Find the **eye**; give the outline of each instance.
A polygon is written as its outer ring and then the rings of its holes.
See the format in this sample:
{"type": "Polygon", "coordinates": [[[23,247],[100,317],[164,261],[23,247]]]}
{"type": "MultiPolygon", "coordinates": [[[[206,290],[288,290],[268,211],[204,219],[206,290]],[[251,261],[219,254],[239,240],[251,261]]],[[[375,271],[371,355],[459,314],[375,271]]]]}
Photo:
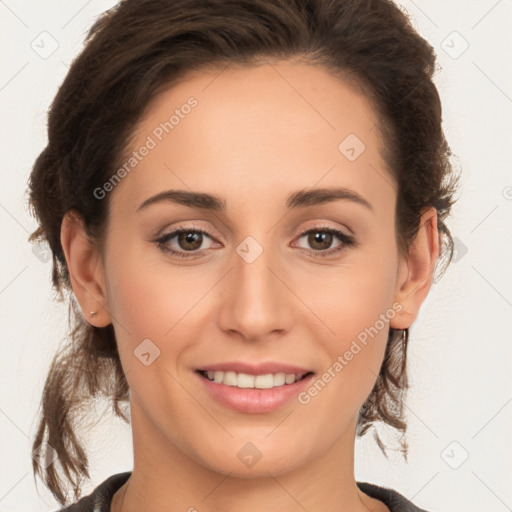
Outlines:
{"type": "Polygon", "coordinates": [[[211,248],[207,243],[205,247],[204,243],[208,240],[213,240],[209,233],[203,230],[188,228],[180,228],[162,236],[155,241],[161,250],[172,254],[179,257],[193,257],[198,253],[204,250],[211,248]]]}
{"type": "MultiPolygon", "coordinates": [[[[180,227],[160,237],[154,241],[161,250],[174,256],[182,258],[191,258],[200,256],[202,252],[212,248],[214,237],[203,229],[180,227]]],[[[299,236],[298,240],[303,241],[309,245],[311,249],[299,246],[299,249],[307,252],[315,257],[326,257],[337,254],[351,246],[356,246],[357,244],[353,237],[339,230],[332,228],[320,226],[305,231],[299,236]]]]}
{"type": "Polygon", "coordinates": [[[303,232],[299,237],[299,241],[302,240],[308,244],[312,250],[305,249],[316,257],[326,257],[340,252],[351,246],[355,246],[356,242],[352,236],[347,234],[342,231],[333,228],[323,227],[316,227],[303,232]],[[337,242],[337,244],[333,248],[332,244],[337,242]]]}

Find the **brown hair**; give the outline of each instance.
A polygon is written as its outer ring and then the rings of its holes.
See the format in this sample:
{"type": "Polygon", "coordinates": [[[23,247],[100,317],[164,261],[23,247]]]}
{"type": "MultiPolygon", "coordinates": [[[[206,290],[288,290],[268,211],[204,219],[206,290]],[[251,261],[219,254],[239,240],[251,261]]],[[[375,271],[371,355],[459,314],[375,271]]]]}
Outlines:
{"type": "MultiPolygon", "coordinates": [[[[128,401],[128,386],[120,363],[113,326],[98,328],[87,323],[72,295],[68,270],[60,241],[60,230],[64,214],[72,209],[80,214],[89,238],[100,243],[108,220],[109,196],[99,201],[92,192],[112,176],[147,105],[163,87],[169,88],[189,71],[229,65],[252,65],[265,58],[299,58],[350,79],[370,98],[383,123],[380,127],[389,150],[388,162],[397,184],[396,229],[399,245],[406,250],[417,231],[423,208],[435,206],[445,262],[449,263],[453,250],[452,239],[444,221],[452,205],[457,182],[449,161],[450,153],[441,125],[441,103],[432,79],[435,68],[435,55],[431,46],[415,32],[406,15],[390,0],[124,0],[101,16],[90,30],[82,53],[75,59],[50,108],[48,119],[48,144],[36,160],[29,181],[29,204],[40,224],[28,240],[48,242],[53,254],[52,283],[63,301],[63,291],[68,292],[70,338],[54,358],[45,383],[34,449],[47,443],[55,450],[59,460],[43,469],[39,463],[45,456],[43,449],[34,457],[33,469],[61,504],[66,504],[64,476],[72,486],[75,500],[80,495],[82,478],[89,477],[87,455],[76,431],[78,411],[85,410],[91,398],[109,396],[115,414],[129,422],[121,406],[128,401]]],[[[390,329],[384,360],[374,388],[358,414],[358,435],[362,435],[378,420],[405,433],[402,394],[407,387],[406,358],[408,331],[390,329]]],[[[377,442],[385,454],[384,445],[375,431],[377,442]]],[[[406,456],[407,446],[402,441],[402,451],[406,456]]]]}

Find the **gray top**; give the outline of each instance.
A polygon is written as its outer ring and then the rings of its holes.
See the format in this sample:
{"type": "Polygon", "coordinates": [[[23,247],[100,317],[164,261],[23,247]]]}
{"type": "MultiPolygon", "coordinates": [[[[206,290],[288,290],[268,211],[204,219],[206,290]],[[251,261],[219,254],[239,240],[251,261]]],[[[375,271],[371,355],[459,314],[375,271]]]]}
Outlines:
{"type": "MultiPolygon", "coordinates": [[[[67,507],[61,509],[56,512],[110,512],[111,501],[116,491],[124,484],[131,474],[131,472],[126,472],[113,475],[97,486],[88,496],[84,496],[75,503],[67,507]]],[[[417,507],[405,497],[394,490],[382,487],[366,482],[356,482],[360,490],[371,497],[380,500],[388,507],[391,512],[428,512],[417,507]]]]}

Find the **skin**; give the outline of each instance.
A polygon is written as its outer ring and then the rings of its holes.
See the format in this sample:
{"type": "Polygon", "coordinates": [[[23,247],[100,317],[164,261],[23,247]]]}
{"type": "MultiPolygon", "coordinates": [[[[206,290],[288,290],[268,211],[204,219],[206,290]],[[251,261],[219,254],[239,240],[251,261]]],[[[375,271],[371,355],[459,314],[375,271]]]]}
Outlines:
{"type": "MultiPolygon", "coordinates": [[[[358,490],[354,476],[354,446],[357,413],[371,391],[383,359],[389,326],[399,329],[410,327],[429,291],[439,247],[435,208],[426,209],[408,255],[400,254],[395,233],[396,187],[382,155],[384,144],[377,128],[379,119],[366,97],[322,68],[292,61],[280,61],[253,67],[196,72],[153,99],[138,126],[128,151],[136,151],[159,124],[192,95],[199,103],[111,192],[110,216],[105,244],[101,249],[87,239],[79,218],[70,211],[62,224],[61,239],[72,278],[73,290],[84,312],[98,311],[89,321],[100,328],[113,322],[123,367],[129,384],[134,454],[133,475],[114,497],[111,511],[199,510],[203,512],[244,510],[317,511],[388,511],[385,505],[358,490]],[[200,365],[236,360],[253,362],[278,361],[312,369],[320,377],[360,334],[396,303],[402,310],[305,406],[294,399],[272,413],[250,414],[233,411],[211,399],[194,371],[200,365]],[[151,196],[171,188],[220,195],[227,203],[225,212],[213,212],[165,201],[136,212],[139,205],[151,196]],[[284,202],[294,191],[337,186],[349,188],[371,203],[372,210],[348,199],[288,210],[284,202]],[[154,236],[193,224],[192,228],[209,230],[194,258],[178,258],[159,249],[154,236]],[[341,245],[339,239],[316,245],[301,233],[318,225],[353,233],[357,246],[345,246],[341,252],[322,258],[318,252],[341,245]],[[351,132],[364,142],[366,149],[355,161],[349,161],[337,147],[351,132]],[[251,264],[240,257],[235,248],[249,235],[261,245],[263,253],[251,264]],[[160,356],[146,367],[133,353],[143,339],[150,339],[160,350],[160,356]],[[263,456],[250,468],[241,463],[236,454],[248,441],[254,444],[263,456]]],[[[176,238],[166,244],[186,253],[176,238]]]]}

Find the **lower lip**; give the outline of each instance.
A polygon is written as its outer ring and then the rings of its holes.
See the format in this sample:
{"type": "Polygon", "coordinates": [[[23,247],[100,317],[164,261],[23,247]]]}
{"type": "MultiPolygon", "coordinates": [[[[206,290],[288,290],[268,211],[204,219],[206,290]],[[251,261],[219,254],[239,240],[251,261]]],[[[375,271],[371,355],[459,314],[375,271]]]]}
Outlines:
{"type": "Polygon", "coordinates": [[[196,374],[212,397],[225,406],[240,412],[254,414],[271,412],[276,410],[292,400],[308,385],[314,376],[314,374],[310,374],[301,380],[294,383],[268,389],[239,388],[214,382],[196,372],[196,374]]]}

